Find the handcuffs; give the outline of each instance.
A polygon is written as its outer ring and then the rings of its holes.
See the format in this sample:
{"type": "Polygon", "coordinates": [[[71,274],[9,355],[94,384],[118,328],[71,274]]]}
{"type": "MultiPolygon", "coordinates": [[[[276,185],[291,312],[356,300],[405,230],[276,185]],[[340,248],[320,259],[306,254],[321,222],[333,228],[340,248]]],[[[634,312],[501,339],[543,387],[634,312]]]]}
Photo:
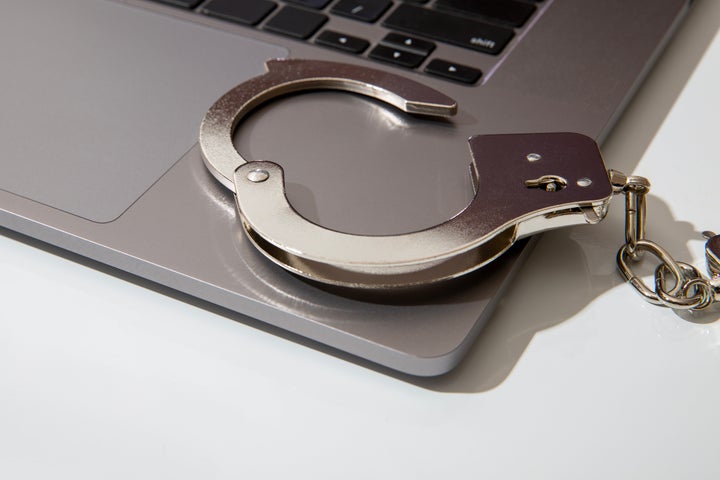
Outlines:
{"type": "Polygon", "coordinates": [[[596,142],[581,134],[565,133],[479,135],[469,138],[470,168],[475,194],[469,205],[451,219],[425,230],[393,235],[357,235],[332,230],[313,223],[296,212],[286,198],[283,167],[271,161],[247,161],[234,148],[233,135],[242,119],[258,106],[281,95],[310,90],[338,90],[364,95],[384,102],[410,114],[443,117],[456,114],[457,102],[440,92],[402,76],[360,66],[316,60],[276,59],[266,62],[267,73],[240,84],[222,96],[208,110],[200,126],[199,143],[204,163],[212,175],[235,194],[237,209],[246,235],[262,254],[288,271],[321,283],[361,289],[391,289],[430,284],[458,277],[488,264],[522,238],[553,228],[601,221],[606,216],[612,195],[622,192],[626,198],[626,241],[618,254],[618,265],[623,276],[651,302],[681,309],[702,309],[720,299],[720,237],[709,233],[706,251],[711,279],[704,278],[695,267],[676,261],[656,243],[645,239],[645,197],[650,185],[644,177],[630,177],[606,168],[596,142]],[[654,291],[633,273],[630,263],[647,250],[662,261],[656,270],[654,291]]]}

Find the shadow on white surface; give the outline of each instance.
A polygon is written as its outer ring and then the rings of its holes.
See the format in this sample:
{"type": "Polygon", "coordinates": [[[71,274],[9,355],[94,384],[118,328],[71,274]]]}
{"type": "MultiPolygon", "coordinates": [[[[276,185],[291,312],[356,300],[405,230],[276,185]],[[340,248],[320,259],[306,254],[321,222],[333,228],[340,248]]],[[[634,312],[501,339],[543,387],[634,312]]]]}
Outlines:
{"type": "MultiPolygon", "coordinates": [[[[506,380],[529,346],[536,334],[570,320],[592,303],[615,288],[626,289],[639,305],[645,302],[618,274],[615,263],[615,254],[623,240],[622,199],[616,197],[611,207],[615,211],[602,226],[584,226],[545,234],[518,275],[492,318],[481,333],[470,353],[455,370],[442,377],[408,380],[421,387],[444,392],[483,392],[493,389],[506,380]]],[[[649,211],[653,226],[652,235],[679,259],[692,258],[686,239],[702,238],[693,224],[673,218],[668,206],[657,198],[651,198],[649,211]]],[[[696,323],[707,323],[717,320],[717,312],[690,316],[677,312],[677,321],[692,321],[696,323]]],[[[643,275],[651,275],[657,263],[650,259],[639,264],[637,272],[643,275]]],[[[621,307],[607,312],[607,317],[624,317],[628,315],[621,307]]],[[[628,316],[627,322],[636,320],[628,316]]]]}

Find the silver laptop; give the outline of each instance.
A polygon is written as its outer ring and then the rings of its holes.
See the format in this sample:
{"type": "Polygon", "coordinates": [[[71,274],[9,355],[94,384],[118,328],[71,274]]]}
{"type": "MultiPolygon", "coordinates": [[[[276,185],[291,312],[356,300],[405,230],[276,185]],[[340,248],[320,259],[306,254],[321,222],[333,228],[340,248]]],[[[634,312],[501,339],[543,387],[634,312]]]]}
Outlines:
{"type": "Polygon", "coordinates": [[[268,58],[322,59],[366,66],[407,76],[456,99],[460,111],[452,120],[438,121],[414,117],[367,98],[339,92],[315,92],[288,96],[262,107],[242,123],[235,136],[236,147],[246,159],[271,160],[284,166],[290,203],[306,218],[329,228],[351,233],[397,234],[434,226],[461,211],[472,198],[467,138],[476,134],[566,131],[584,133],[602,142],[687,10],[691,0],[417,0],[413,1],[365,0],[31,0],[6,4],[0,19],[0,224],[6,233],[14,231],[201,300],[200,304],[221,306],[228,316],[252,325],[257,320],[376,364],[415,375],[439,375],[455,367],[479,333],[528,248],[520,245],[489,266],[463,278],[429,288],[373,294],[324,287],[288,273],[259,254],[243,234],[231,194],[205,168],[196,143],[199,123],[208,107],[232,86],[263,73],[268,58]]]}

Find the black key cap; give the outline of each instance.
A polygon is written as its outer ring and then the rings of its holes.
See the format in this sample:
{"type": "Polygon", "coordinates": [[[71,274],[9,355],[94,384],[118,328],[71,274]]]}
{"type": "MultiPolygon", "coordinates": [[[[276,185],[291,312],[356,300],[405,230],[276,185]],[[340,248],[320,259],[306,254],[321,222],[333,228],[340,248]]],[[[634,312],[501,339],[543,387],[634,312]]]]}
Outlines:
{"type": "Polygon", "coordinates": [[[288,6],[284,8],[266,23],[264,28],[271,31],[296,38],[305,39],[309,37],[323,25],[328,19],[328,17],[320,13],[310,11],[294,7],[288,6]]]}
{"type": "Polygon", "coordinates": [[[341,0],[330,9],[332,13],[344,16],[357,20],[367,22],[375,22],[392,4],[390,0],[341,0]]]}
{"type": "Polygon", "coordinates": [[[411,52],[403,50],[395,49],[382,45],[378,45],[369,53],[369,57],[378,60],[391,63],[408,68],[416,68],[425,58],[424,56],[411,52]]]}
{"type": "Polygon", "coordinates": [[[171,5],[184,8],[193,8],[199,4],[201,0],[154,0],[157,2],[171,5]]]}
{"type": "Polygon", "coordinates": [[[317,9],[321,9],[325,7],[331,0],[285,0],[292,3],[311,8],[317,9]]]}
{"type": "Polygon", "coordinates": [[[227,20],[249,25],[254,25],[258,23],[270,13],[277,6],[274,2],[267,0],[244,0],[239,2],[235,0],[212,0],[203,6],[202,13],[227,20]]]}
{"type": "Polygon", "coordinates": [[[410,51],[426,56],[430,54],[435,49],[436,45],[431,42],[407,35],[395,33],[390,33],[381,40],[381,44],[394,48],[410,51]]]}
{"type": "Polygon", "coordinates": [[[511,26],[518,27],[523,25],[536,9],[533,4],[512,0],[437,0],[436,7],[485,17],[491,20],[511,26]]]}
{"type": "Polygon", "coordinates": [[[452,80],[464,83],[473,84],[481,77],[482,73],[480,70],[459,64],[438,59],[434,59],[426,66],[425,71],[427,73],[443,77],[452,80]]]}
{"type": "Polygon", "coordinates": [[[446,42],[463,47],[491,54],[497,54],[501,51],[514,35],[513,30],[480,22],[472,19],[404,4],[398,7],[384,22],[384,26],[446,42]]]}
{"type": "Polygon", "coordinates": [[[366,50],[370,44],[367,40],[333,31],[325,30],[315,39],[315,43],[325,46],[342,50],[347,52],[359,54],[366,50]]]}

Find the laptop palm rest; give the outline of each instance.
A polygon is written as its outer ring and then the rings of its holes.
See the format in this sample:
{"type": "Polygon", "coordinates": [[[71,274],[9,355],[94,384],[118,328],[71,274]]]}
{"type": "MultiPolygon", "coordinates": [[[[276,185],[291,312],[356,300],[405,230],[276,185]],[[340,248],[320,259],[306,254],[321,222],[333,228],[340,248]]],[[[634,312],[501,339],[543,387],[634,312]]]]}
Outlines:
{"type": "Polygon", "coordinates": [[[288,55],[285,49],[107,0],[38,0],[33,2],[18,2],[13,7],[14,14],[0,15],[0,62],[3,66],[4,85],[11,85],[0,90],[0,103],[3,107],[3,134],[15,140],[4,146],[0,161],[0,189],[96,222],[108,222],[117,218],[195,144],[199,119],[217,97],[239,82],[263,72],[265,59],[288,55]]]}
{"type": "MultiPolygon", "coordinates": [[[[243,236],[231,193],[212,178],[201,160],[197,143],[198,123],[207,109],[221,94],[246,79],[263,73],[266,59],[288,55],[284,49],[108,0],[71,0],[73,16],[82,11],[89,17],[81,22],[62,18],[65,10],[48,0],[42,0],[49,20],[33,18],[37,8],[18,7],[20,18],[0,20],[0,41],[17,35],[20,23],[39,37],[0,54],[15,88],[0,92],[14,122],[3,132],[13,139],[0,159],[0,169],[8,174],[0,178],[0,225],[199,298],[281,328],[395,369],[419,375],[438,375],[455,366],[482,327],[519,251],[506,255],[507,260],[435,292],[383,298],[364,298],[322,288],[289,274],[262,257],[243,236]],[[45,54],[42,47],[53,41],[64,43],[57,58],[45,54]],[[62,30],[55,24],[87,24],[81,35],[62,30]],[[37,78],[18,71],[29,59],[38,72],[37,78]],[[60,72],[71,61],[73,72],[60,72]],[[106,57],[110,48],[120,52],[106,57]]],[[[475,120],[466,113],[447,123],[416,119],[352,95],[320,92],[287,98],[253,114],[237,135],[237,146],[253,158],[270,157],[288,166],[291,200],[307,217],[338,229],[382,233],[415,229],[450,217],[470,201],[467,136],[475,131],[475,120]],[[342,135],[340,142],[309,149],[309,145],[342,135]],[[377,203],[358,202],[371,190],[377,203]]]]}

